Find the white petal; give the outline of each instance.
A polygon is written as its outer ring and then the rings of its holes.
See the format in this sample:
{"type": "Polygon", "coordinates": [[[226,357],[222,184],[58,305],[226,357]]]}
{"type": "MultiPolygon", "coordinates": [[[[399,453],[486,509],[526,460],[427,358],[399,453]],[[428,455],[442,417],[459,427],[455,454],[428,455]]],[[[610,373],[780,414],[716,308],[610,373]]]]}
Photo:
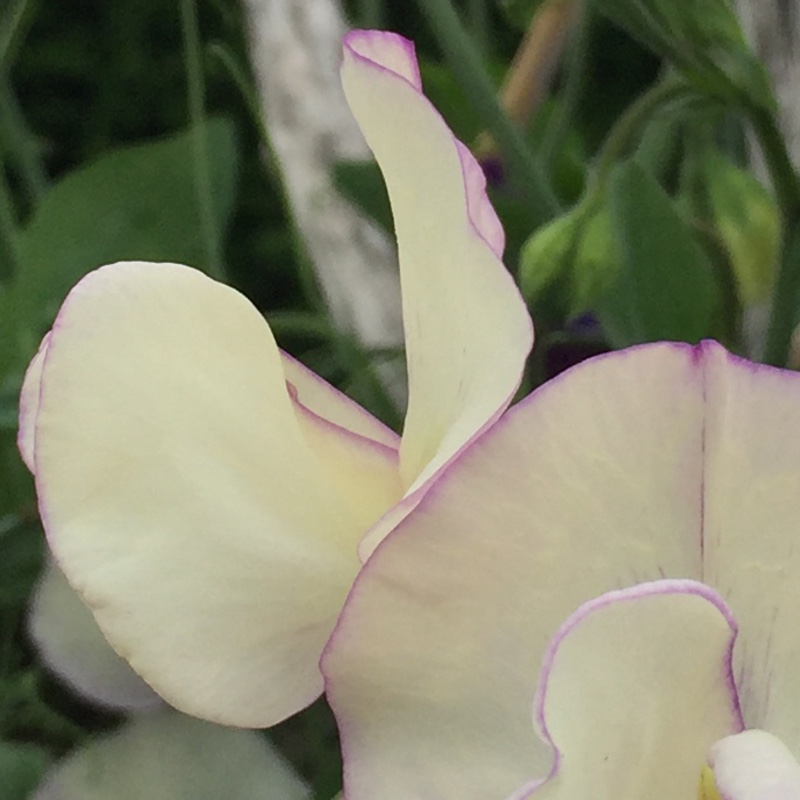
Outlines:
{"type": "Polygon", "coordinates": [[[800,796],[800,765],[782,742],[770,734],[760,730],[749,730],[727,737],[716,743],[711,750],[709,762],[714,771],[716,785],[723,800],[798,800],[800,796]]]}
{"type": "Polygon", "coordinates": [[[741,718],[731,671],[731,653],[737,629],[722,599],[706,586],[690,581],[664,580],[606,594],[583,605],[558,631],[545,656],[535,713],[543,737],[553,745],[555,753],[550,779],[528,795],[539,800],[574,800],[579,797],[600,800],[670,800],[695,797],[707,750],[720,737],[741,730],[741,718]]]}
{"type": "Polygon", "coordinates": [[[228,729],[172,712],[165,712],[133,720],[116,732],[94,740],[57,764],[34,795],[33,800],[219,800],[224,797],[239,800],[308,800],[310,792],[284,760],[269,746],[262,736],[252,732],[228,729]]]}
{"type": "Polygon", "coordinates": [[[422,94],[413,45],[395,34],[358,30],[346,36],[342,76],[348,102],[382,170],[391,200],[398,242],[409,375],[409,405],[401,449],[401,471],[407,488],[423,485],[482,430],[496,420],[514,396],[532,340],[532,329],[524,302],[498,255],[502,250],[502,231],[485,195],[478,165],[450,131],[441,117],[422,94]]]}
{"type": "Polygon", "coordinates": [[[707,346],[704,353],[706,368],[706,454],[703,540],[704,558],[704,581],[716,587],[726,598],[739,622],[741,631],[735,666],[747,726],[771,731],[795,752],[800,753],[800,644],[797,624],[800,609],[800,374],[759,366],[728,355],[722,348],[707,346]]]}
{"type": "Polygon", "coordinates": [[[652,345],[594,359],[550,382],[513,409],[451,465],[413,513],[376,550],[357,579],[323,662],[330,700],[339,721],[345,755],[347,800],[390,800],[429,795],[464,800],[506,797],[532,776],[546,774],[550,756],[531,728],[530,707],[544,650],[561,623],[581,602],[610,590],[667,575],[700,577],[701,568],[703,372],[692,348],[679,345],[652,345]]]}
{"type": "Polygon", "coordinates": [[[36,431],[37,488],[46,531],[60,566],[91,609],[111,645],[171,704],[197,715],[241,725],[264,726],[275,723],[313,700],[322,689],[318,658],[359,566],[355,550],[364,530],[391,499],[371,497],[370,492],[400,492],[394,451],[320,420],[290,400],[279,351],[263,318],[243,296],[189,268],[175,265],[134,263],[110,266],[90,274],[71,292],[54,325],[44,370],[36,431]],[[298,414],[312,419],[298,424],[298,414]]]}
{"type": "Polygon", "coordinates": [[[48,332],[42,340],[36,354],[29,365],[24,377],[20,398],[20,408],[17,444],[23,461],[31,472],[35,472],[35,422],[38,414],[41,376],[50,336],[48,332]]]}

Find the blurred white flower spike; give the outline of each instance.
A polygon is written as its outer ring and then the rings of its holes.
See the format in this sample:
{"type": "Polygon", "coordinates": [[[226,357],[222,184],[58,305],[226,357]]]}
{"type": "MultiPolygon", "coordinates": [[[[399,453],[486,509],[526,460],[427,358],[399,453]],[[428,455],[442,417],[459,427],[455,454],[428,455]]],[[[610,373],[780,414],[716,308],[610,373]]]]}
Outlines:
{"type": "Polygon", "coordinates": [[[103,636],[91,613],[67,582],[63,574],[52,562],[47,561],[33,593],[28,619],[29,634],[43,662],[75,691],[86,698],[110,709],[127,712],[149,711],[163,707],[163,701],[125,661],[115,653],[103,636]]]}
{"type": "Polygon", "coordinates": [[[797,800],[800,796],[800,631],[800,374],[745,362],[711,341],[695,346],[667,343],[642,346],[588,360],[543,386],[517,405],[447,470],[416,510],[385,538],[358,576],[323,659],[327,695],[340,727],[347,799],[531,800],[676,800],[797,800]]]}
{"type": "Polygon", "coordinates": [[[32,800],[219,800],[224,797],[239,800],[309,800],[311,792],[279,754],[256,732],[224,728],[171,711],[165,711],[131,720],[115,732],[93,740],[57,764],[34,793],[32,800]]]}
{"type": "Polygon", "coordinates": [[[119,263],[92,272],[72,290],[26,376],[21,403],[19,449],[34,474],[43,522],[55,558],[115,649],[169,703],[186,712],[224,723],[260,727],[276,723],[311,703],[324,688],[318,660],[360,566],[390,529],[416,506],[445,467],[503,414],[518,386],[533,334],[526,307],[502,262],[503,232],[488,199],[479,165],[423,95],[413,45],[395,34],[357,30],[345,38],[342,75],[347,100],[386,178],[398,241],[409,379],[409,406],[402,439],[315,375],[281,353],[260,313],[240,294],[191,268],[175,264],[119,263]]]}

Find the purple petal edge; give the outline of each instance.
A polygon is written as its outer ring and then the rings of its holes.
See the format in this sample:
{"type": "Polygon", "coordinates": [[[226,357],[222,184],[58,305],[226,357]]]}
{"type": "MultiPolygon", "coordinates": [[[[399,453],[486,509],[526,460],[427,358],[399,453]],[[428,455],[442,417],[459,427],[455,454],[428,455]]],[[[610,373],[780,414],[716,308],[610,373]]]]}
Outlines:
{"type": "Polygon", "coordinates": [[[570,632],[595,612],[618,602],[634,601],[642,598],[663,595],[690,594],[703,598],[716,607],[727,623],[731,632],[724,659],[724,677],[731,700],[733,714],[740,731],[744,729],[744,721],[733,672],[733,650],[738,633],[738,625],[732,612],[720,594],[705,584],[689,579],[666,579],[639,584],[625,589],[611,591],[584,603],[563,623],[553,637],[543,658],[534,710],[534,723],[543,738],[553,751],[553,764],[547,778],[530,783],[516,795],[514,800],[525,800],[558,775],[562,755],[549,733],[544,710],[546,703],[548,682],[561,644],[570,632]]]}

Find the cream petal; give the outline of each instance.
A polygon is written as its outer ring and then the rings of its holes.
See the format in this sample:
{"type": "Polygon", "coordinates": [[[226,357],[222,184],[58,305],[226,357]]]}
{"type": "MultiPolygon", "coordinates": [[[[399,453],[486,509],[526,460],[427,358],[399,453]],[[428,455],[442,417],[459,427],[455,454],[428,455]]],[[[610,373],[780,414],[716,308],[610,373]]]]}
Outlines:
{"type": "Polygon", "coordinates": [[[224,797],[239,800],[306,800],[312,794],[282,757],[258,733],[228,729],[170,711],[132,720],[114,733],[95,739],[57,764],[34,794],[33,800],[187,800],[219,800],[224,797]]]}
{"type": "Polygon", "coordinates": [[[511,401],[532,343],[532,328],[524,302],[499,257],[502,241],[497,220],[486,199],[478,165],[452,134],[441,117],[421,92],[413,44],[394,34],[371,31],[355,31],[345,38],[342,78],[347,100],[382,170],[392,205],[398,242],[409,379],[409,405],[401,448],[401,472],[405,485],[412,490],[422,486],[482,430],[493,423],[511,401]]]}
{"type": "Polygon", "coordinates": [[[761,730],[749,730],[724,738],[712,747],[708,761],[714,771],[716,786],[723,800],[797,800],[800,796],[800,766],[786,746],[777,738],[761,730]]]}
{"type": "Polygon", "coordinates": [[[281,352],[282,363],[286,379],[290,385],[290,392],[294,403],[332,424],[391,449],[398,450],[400,441],[399,436],[356,403],[288,354],[281,352]]]}
{"type": "Polygon", "coordinates": [[[506,797],[533,775],[546,775],[550,754],[532,731],[529,708],[543,652],[561,622],[581,603],[606,591],[665,576],[701,577],[703,370],[693,347],[662,344],[645,346],[591,360],[555,379],[515,407],[451,465],[410,516],[380,544],[358,577],[323,660],[328,696],[339,721],[346,764],[346,792],[349,800],[427,796],[464,800],[506,797]]]}
{"type": "Polygon", "coordinates": [[[20,407],[17,445],[23,461],[31,472],[35,473],[35,423],[38,412],[42,369],[46,355],[50,336],[49,331],[43,338],[41,343],[25,374],[20,396],[20,407]]]}
{"type": "MultiPolygon", "coordinates": [[[[312,702],[323,688],[317,660],[359,566],[354,548],[364,531],[350,501],[330,479],[331,435],[323,453],[314,453],[289,396],[278,349],[264,319],[242,295],[185,266],[127,262],[94,271],[73,290],[58,315],[47,350],[36,429],[36,480],[43,520],[55,558],[94,615],[111,645],[171,704],[196,715],[243,726],[268,726],[312,702]]],[[[343,432],[337,455],[373,467],[379,460],[379,445],[361,448],[366,440],[343,432]]]]}
{"type": "Polygon", "coordinates": [[[732,356],[717,346],[705,345],[707,407],[704,524],[703,531],[704,581],[716,587],[726,598],[739,622],[741,647],[737,648],[735,667],[747,726],[767,730],[779,737],[796,753],[800,753],[800,639],[797,622],[800,611],[800,432],[800,374],[755,365],[732,356]]]}
{"type": "Polygon", "coordinates": [[[695,797],[708,749],[719,738],[741,730],[742,724],[731,669],[731,655],[736,632],[735,622],[720,596],[704,585],[682,580],[663,580],[605,594],[581,606],[558,631],[545,655],[536,707],[536,717],[542,737],[553,745],[554,757],[550,778],[541,785],[518,796],[546,800],[570,800],[590,797],[594,800],[670,800],[695,797]]]}
{"type": "Polygon", "coordinates": [[[78,692],[94,702],[123,711],[141,711],[157,708],[163,704],[158,696],[107,643],[88,608],[82,603],[61,572],[52,562],[47,562],[33,593],[28,620],[29,633],[44,663],[78,692]]]}

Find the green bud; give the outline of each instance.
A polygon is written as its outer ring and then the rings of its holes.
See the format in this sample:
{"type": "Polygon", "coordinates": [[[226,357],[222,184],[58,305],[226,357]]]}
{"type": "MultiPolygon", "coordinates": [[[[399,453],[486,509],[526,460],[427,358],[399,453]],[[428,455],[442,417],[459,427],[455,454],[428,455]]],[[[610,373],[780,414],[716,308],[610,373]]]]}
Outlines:
{"type": "Polygon", "coordinates": [[[524,297],[531,302],[538,299],[544,290],[548,288],[568,266],[576,245],[576,237],[582,223],[584,213],[580,206],[576,207],[539,228],[531,235],[522,248],[520,259],[520,287],[524,297]]]}
{"type": "Polygon", "coordinates": [[[768,296],[774,280],[781,242],[780,214],[774,198],[750,172],[738,167],[716,151],[710,151],[705,161],[706,190],[711,221],[726,252],[733,272],[740,300],[746,304],[762,301],[768,296]]]}
{"type": "Polygon", "coordinates": [[[605,205],[590,217],[583,227],[575,253],[571,271],[571,284],[570,311],[573,315],[589,309],[613,283],[619,271],[619,251],[607,208],[605,205]]]}

